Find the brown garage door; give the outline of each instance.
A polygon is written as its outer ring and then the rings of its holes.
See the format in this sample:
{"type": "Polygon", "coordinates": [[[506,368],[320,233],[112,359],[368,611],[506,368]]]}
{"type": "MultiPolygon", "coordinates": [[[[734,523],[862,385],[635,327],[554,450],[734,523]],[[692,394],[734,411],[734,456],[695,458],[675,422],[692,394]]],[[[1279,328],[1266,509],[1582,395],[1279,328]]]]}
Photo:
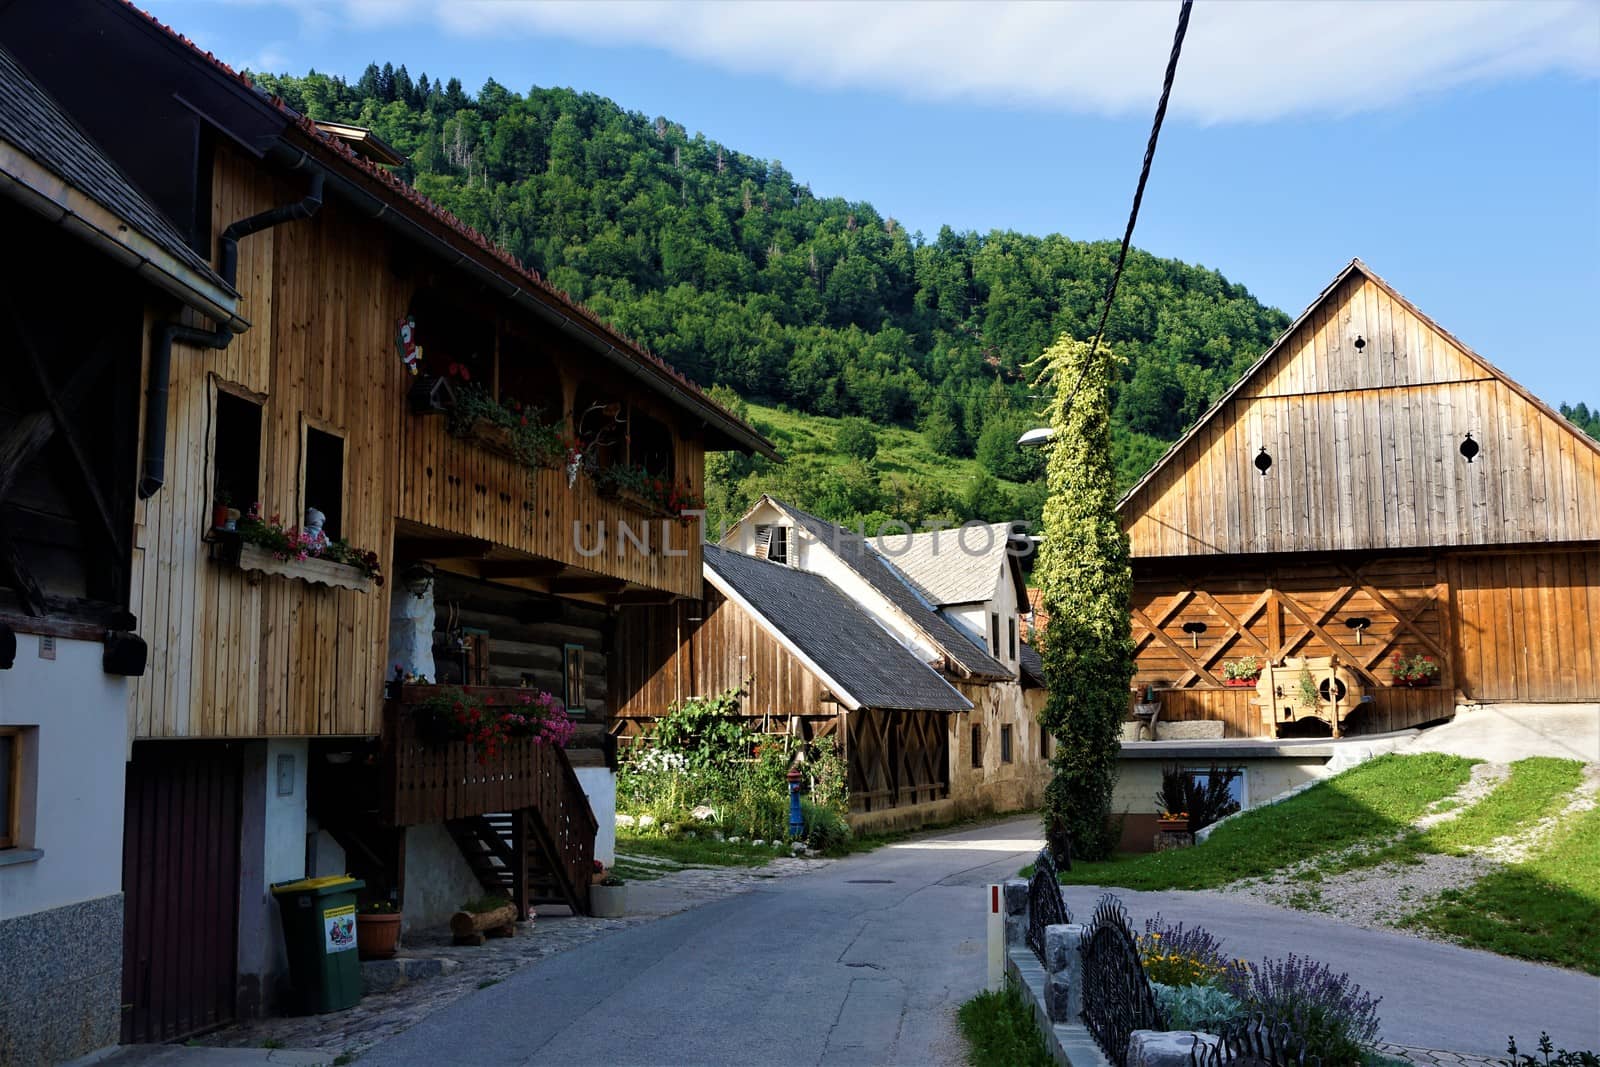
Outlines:
{"type": "Polygon", "coordinates": [[[1454,605],[1459,685],[1475,700],[1549,702],[1600,700],[1600,549],[1576,551],[1464,554],[1451,558],[1449,570],[1454,605]]]}
{"type": "Polygon", "coordinates": [[[237,745],[206,742],[138,742],[127,773],[123,879],[125,906],[122,1042],[164,1042],[228,1022],[235,1015],[237,911],[240,847],[240,751],[237,745]]]}

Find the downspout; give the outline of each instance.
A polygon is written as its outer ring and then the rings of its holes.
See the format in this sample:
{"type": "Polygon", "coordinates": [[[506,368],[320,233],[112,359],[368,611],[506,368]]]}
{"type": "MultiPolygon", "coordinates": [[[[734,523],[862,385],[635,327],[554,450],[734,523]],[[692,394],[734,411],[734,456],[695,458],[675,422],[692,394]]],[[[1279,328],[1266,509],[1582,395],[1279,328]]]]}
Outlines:
{"type": "MultiPolygon", "coordinates": [[[[175,322],[164,322],[160,326],[152,352],[147,385],[145,452],[142,476],[137,489],[139,499],[148,499],[160,490],[165,482],[165,454],[171,351],[174,341],[217,350],[228,348],[235,333],[227,323],[209,331],[175,322]]],[[[308,218],[316,214],[323,202],[324,175],[319,169],[312,172],[309,193],[298,202],[273,208],[231,223],[220,237],[221,276],[230,288],[235,288],[238,262],[238,242],[242,238],[285,222],[308,218]]]]}

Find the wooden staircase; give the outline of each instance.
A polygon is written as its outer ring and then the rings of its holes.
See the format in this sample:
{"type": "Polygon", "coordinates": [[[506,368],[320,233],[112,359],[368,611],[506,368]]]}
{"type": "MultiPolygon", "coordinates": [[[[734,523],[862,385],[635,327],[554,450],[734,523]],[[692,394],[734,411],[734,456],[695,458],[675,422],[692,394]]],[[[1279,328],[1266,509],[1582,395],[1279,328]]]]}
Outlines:
{"type": "MultiPolygon", "coordinates": [[[[567,875],[567,868],[542,825],[536,809],[526,808],[510,812],[494,813],[451,820],[445,826],[486,893],[503,895],[518,905],[519,917],[526,918],[531,905],[565,905],[578,914],[587,913],[589,878],[577,880],[567,875]]],[[[592,868],[592,846],[588,855],[592,868]]]]}

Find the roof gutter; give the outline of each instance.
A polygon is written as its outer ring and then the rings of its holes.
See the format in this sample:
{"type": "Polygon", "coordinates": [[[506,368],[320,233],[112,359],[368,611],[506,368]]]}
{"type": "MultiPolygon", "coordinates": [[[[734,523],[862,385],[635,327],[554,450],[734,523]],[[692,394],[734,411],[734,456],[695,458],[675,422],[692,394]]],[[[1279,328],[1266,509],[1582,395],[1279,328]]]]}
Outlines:
{"type": "Polygon", "coordinates": [[[212,319],[232,333],[244,332],[251,324],[238,313],[240,296],[230,285],[224,288],[210,272],[202,273],[166,251],[137,228],[64,180],[10,143],[0,140],[0,194],[63,228],[193,310],[212,319]]]}
{"type": "Polygon", "coordinates": [[[780,459],[773,445],[709,402],[688,393],[666,375],[638,361],[592,326],[561,311],[522,285],[517,284],[437,234],[338,171],[311,159],[305,150],[282,137],[264,153],[270,161],[323,175],[331,192],[367,217],[382,220],[407,240],[421,245],[456,269],[461,269],[507,300],[571,336],[602,359],[632,376],[650,390],[692,411],[706,425],[770,459],[780,459]]]}

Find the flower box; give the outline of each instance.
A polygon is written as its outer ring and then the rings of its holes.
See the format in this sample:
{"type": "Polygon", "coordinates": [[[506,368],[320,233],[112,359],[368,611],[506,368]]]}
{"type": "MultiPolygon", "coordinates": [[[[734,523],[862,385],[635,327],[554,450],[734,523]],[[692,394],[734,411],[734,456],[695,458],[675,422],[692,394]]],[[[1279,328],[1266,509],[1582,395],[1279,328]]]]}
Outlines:
{"type": "Polygon", "coordinates": [[[1158,816],[1157,821],[1158,832],[1167,833],[1185,833],[1189,831],[1190,820],[1187,816],[1179,817],[1170,817],[1158,816]]]}
{"type": "Polygon", "coordinates": [[[1226,678],[1223,680],[1226,687],[1235,688],[1251,688],[1256,686],[1260,676],[1248,678],[1226,678]]]}
{"type": "Polygon", "coordinates": [[[1432,687],[1438,683],[1438,678],[1433,676],[1413,678],[1394,678],[1393,687],[1412,688],[1432,687]]]}
{"type": "Polygon", "coordinates": [[[281,576],[321,585],[364,593],[371,592],[375,581],[357,567],[316,558],[308,558],[303,560],[281,559],[260,546],[249,543],[240,543],[234,563],[239,569],[248,573],[281,576]]]}

